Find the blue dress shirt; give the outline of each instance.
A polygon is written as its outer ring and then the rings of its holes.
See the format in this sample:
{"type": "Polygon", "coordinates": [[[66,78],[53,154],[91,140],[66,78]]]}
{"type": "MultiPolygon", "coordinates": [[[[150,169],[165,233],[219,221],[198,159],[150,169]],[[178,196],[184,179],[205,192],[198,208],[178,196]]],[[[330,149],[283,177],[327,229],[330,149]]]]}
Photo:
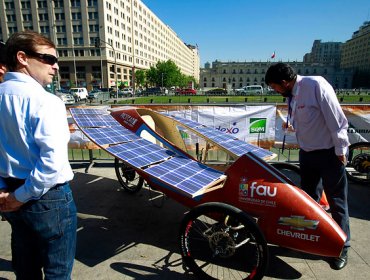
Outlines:
{"type": "MultiPolygon", "coordinates": [[[[5,74],[4,82],[0,84],[0,177],[10,177],[25,179],[25,183],[14,192],[17,201],[25,202],[39,198],[55,185],[70,181],[74,176],[68,160],[68,144],[70,136],[67,120],[65,105],[58,97],[49,93],[35,80],[31,76],[17,72],[9,72],[5,74]]],[[[0,178],[0,189],[6,187],[5,182],[0,178]]]]}

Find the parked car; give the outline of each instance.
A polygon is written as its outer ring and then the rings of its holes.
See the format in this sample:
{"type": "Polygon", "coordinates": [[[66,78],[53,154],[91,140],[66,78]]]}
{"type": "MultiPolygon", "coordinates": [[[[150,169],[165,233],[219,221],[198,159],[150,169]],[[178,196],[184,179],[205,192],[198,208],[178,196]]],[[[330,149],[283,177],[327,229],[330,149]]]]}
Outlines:
{"type": "Polygon", "coordinates": [[[148,88],[144,90],[139,94],[143,96],[154,95],[160,95],[164,94],[164,93],[160,87],[154,87],[152,88],[148,88]]]}
{"type": "Polygon", "coordinates": [[[75,99],[71,94],[58,91],[55,94],[63,101],[65,105],[70,105],[75,103],[75,99]]]}
{"type": "Polygon", "coordinates": [[[102,92],[98,90],[93,90],[89,92],[88,95],[88,99],[93,100],[93,99],[97,99],[98,98],[100,93],[102,92]]]}
{"type": "Polygon", "coordinates": [[[186,89],[179,89],[176,91],[176,95],[196,95],[197,91],[194,89],[188,88],[186,89]]]}
{"type": "Polygon", "coordinates": [[[124,88],[122,91],[124,97],[132,97],[133,95],[133,89],[131,88],[124,88]]]}
{"type": "Polygon", "coordinates": [[[211,89],[205,92],[206,95],[225,95],[227,94],[227,90],[223,88],[213,88],[215,89],[211,89]]]}
{"type": "Polygon", "coordinates": [[[71,88],[69,92],[69,93],[73,95],[76,101],[85,100],[86,100],[88,96],[88,92],[86,88],[71,88]]]}
{"type": "Polygon", "coordinates": [[[263,94],[264,91],[262,86],[260,85],[251,85],[249,86],[245,86],[241,88],[237,89],[234,90],[236,95],[259,95],[263,94]]]}

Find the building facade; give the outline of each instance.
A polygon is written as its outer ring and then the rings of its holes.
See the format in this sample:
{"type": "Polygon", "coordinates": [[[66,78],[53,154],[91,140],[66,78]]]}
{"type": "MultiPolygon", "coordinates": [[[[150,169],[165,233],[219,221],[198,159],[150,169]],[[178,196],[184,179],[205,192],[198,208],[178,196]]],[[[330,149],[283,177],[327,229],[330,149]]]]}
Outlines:
{"type": "MultiPolygon", "coordinates": [[[[226,62],[214,61],[211,66],[209,63],[205,63],[205,68],[202,68],[200,72],[200,87],[204,90],[212,88],[223,88],[231,90],[245,86],[254,85],[260,85],[266,88],[267,86],[264,79],[266,71],[273,62],[226,62]]],[[[332,65],[321,64],[317,63],[291,62],[286,62],[289,64],[296,70],[299,75],[308,76],[312,76],[319,75],[324,77],[335,89],[344,88],[352,88],[352,80],[353,72],[350,70],[340,69],[332,65]]]]}
{"type": "Polygon", "coordinates": [[[348,40],[344,43],[342,47],[342,51],[341,68],[348,69],[352,69],[354,72],[354,87],[365,87],[370,88],[370,21],[366,21],[358,30],[354,32],[352,38],[348,40]]]}
{"type": "Polygon", "coordinates": [[[303,62],[310,63],[316,63],[332,65],[338,67],[340,66],[341,56],[341,47],[343,43],[341,42],[321,42],[321,40],[315,40],[312,47],[311,52],[306,54],[303,59],[303,62]]]}
{"type": "Polygon", "coordinates": [[[120,84],[134,86],[134,71],[141,69],[148,69],[160,61],[172,60],[180,69],[183,74],[192,76],[199,82],[199,53],[197,47],[184,43],[172,29],[164,23],[140,0],[1,0],[0,5],[0,40],[5,41],[13,33],[27,29],[31,29],[41,33],[55,41],[60,60],[59,83],[61,87],[83,86],[89,89],[96,87],[113,87],[120,84]]]}

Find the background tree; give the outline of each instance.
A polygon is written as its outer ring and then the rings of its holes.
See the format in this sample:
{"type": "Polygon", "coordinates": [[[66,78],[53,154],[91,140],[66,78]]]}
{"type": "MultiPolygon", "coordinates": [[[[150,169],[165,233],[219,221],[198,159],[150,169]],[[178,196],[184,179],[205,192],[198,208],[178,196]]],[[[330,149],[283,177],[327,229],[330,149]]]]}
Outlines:
{"type": "Polygon", "coordinates": [[[137,86],[144,86],[146,83],[146,71],[142,70],[137,70],[135,73],[135,82],[137,86]]]}
{"type": "Polygon", "coordinates": [[[195,81],[194,77],[188,76],[182,74],[179,67],[171,60],[157,62],[156,67],[150,67],[150,69],[146,71],[146,79],[148,83],[152,86],[163,87],[161,86],[168,88],[174,86],[178,87],[187,88],[190,82],[195,81]]]}

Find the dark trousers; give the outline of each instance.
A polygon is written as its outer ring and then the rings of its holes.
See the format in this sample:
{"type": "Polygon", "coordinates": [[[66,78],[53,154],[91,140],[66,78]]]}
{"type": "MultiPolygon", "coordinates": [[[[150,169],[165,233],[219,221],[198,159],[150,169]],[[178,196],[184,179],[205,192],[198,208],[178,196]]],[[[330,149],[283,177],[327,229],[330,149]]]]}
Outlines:
{"type": "Polygon", "coordinates": [[[330,206],[332,217],[347,235],[346,247],[350,246],[350,233],[349,220],[348,203],[347,199],[348,195],[348,183],[345,170],[345,167],[335,154],[334,148],[329,149],[317,150],[316,151],[306,152],[301,149],[299,153],[299,157],[301,173],[301,186],[303,190],[319,203],[322,193],[322,187],[318,184],[321,178],[323,188],[327,197],[328,202],[330,206]]]}

